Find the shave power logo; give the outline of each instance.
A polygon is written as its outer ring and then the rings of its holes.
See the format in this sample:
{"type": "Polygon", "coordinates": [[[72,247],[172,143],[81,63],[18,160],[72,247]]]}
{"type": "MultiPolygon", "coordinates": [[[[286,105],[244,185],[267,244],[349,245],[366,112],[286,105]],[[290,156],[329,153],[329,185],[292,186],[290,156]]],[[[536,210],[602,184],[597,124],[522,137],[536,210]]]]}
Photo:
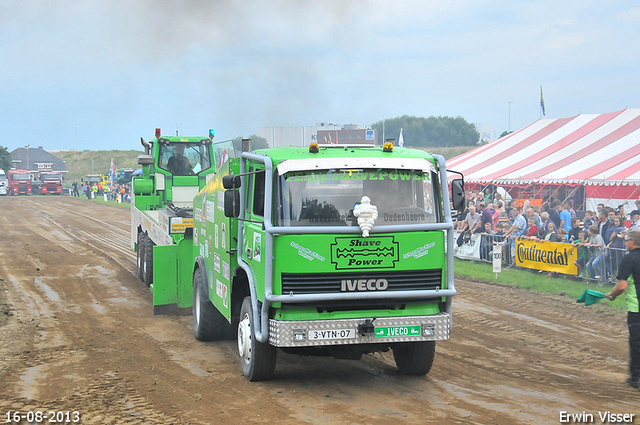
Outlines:
{"type": "Polygon", "coordinates": [[[394,268],[395,264],[399,259],[399,244],[395,241],[393,236],[378,236],[374,237],[363,238],[355,237],[337,237],[331,247],[331,262],[335,265],[337,270],[350,270],[380,268],[394,268]]]}

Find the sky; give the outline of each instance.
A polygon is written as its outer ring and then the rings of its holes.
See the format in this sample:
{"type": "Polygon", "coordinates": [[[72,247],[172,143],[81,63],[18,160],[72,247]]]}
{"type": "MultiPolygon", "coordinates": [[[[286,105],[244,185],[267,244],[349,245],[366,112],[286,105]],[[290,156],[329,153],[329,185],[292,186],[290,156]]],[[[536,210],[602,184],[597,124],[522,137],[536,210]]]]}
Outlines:
{"type": "Polygon", "coordinates": [[[547,119],[640,108],[640,24],[640,5],[637,1],[543,0],[526,1],[338,0],[96,0],[0,0],[0,122],[3,146],[11,150],[28,144],[50,150],[141,149],[140,138],[151,139],[157,126],[166,135],[205,136],[214,127],[217,141],[255,134],[261,126],[313,126],[316,121],[365,125],[404,115],[464,117],[468,122],[494,125],[498,133],[521,128],[540,118],[540,91],[543,87],[547,119]]]}

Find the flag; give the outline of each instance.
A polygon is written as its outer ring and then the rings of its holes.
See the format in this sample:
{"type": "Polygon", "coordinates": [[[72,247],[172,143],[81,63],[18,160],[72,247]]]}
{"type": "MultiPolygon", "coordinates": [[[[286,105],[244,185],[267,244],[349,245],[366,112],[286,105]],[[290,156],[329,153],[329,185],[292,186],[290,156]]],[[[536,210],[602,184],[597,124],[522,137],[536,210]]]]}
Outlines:
{"type": "Polygon", "coordinates": [[[116,176],[116,172],[115,167],[114,160],[112,157],[111,161],[110,170],[110,177],[109,175],[110,184],[113,185],[115,184],[116,176]]]}
{"type": "Polygon", "coordinates": [[[542,114],[546,116],[545,109],[543,94],[542,85],[541,87],[540,104],[542,112],[542,114]]]}
{"type": "Polygon", "coordinates": [[[403,133],[403,129],[401,128],[398,141],[398,145],[399,147],[403,147],[404,145],[403,133]]]}

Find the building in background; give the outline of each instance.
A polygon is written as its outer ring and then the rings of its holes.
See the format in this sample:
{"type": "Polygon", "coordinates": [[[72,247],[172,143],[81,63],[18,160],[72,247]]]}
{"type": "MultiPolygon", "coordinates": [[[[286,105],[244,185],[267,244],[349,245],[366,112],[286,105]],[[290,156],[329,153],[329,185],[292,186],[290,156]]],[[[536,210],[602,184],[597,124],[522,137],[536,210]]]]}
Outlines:
{"type": "Polygon", "coordinates": [[[321,130],[316,127],[317,131],[316,139],[319,144],[362,144],[375,145],[377,138],[377,130],[368,127],[355,125],[356,124],[346,124],[336,129],[330,129],[326,128],[321,130]]]}
{"type": "Polygon", "coordinates": [[[266,139],[270,147],[302,147],[307,146],[314,140],[315,134],[315,129],[311,126],[293,126],[289,127],[259,127],[258,130],[257,135],[266,139]]]}
{"type": "Polygon", "coordinates": [[[315,126],[275,127],[262,127],[258,128],[257,135],[266,139],[270,147],[290,147],[288,146],[301,147],[307,146],[313,142],[317,142],[321,144],[375,144],[377,139],[377,130],[371,128],[367,126],[361,126],[354,124],[338,124],[323,122],[316,122],[315,126]]]}
{"type": "Polygon", "coordinates": [[[65,179],[67,172],[64,161],[44,150],[42,146],[38,146],[37,148],[30,148],[29,145],[15,149],[11,153],[12,161],[16,170],[26,170],[30,171],[34,178],[38,178],[41,172],[59,172],[65,179]]]}
{"type": "Polygon", "coordinates": [[[497,137],[496,134],[496,130],[495,126],[489,124],[479,123],[473,123],[480,135],[478,142],[478,144],[482,144],[494,141],[497,137]]]}

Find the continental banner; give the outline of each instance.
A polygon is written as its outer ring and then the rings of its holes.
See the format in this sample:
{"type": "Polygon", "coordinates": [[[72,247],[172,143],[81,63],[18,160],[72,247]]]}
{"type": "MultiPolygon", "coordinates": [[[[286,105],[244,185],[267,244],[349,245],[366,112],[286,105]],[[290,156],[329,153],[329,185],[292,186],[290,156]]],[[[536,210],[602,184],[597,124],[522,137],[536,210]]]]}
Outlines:
{"type": "Polygon", "coordinates": [[[532,269],[549,271],[572,275],[577,275],[577,268],[574,263],[578,257],[577,248],[567,243],[560,243],[544,241],[538,241],[523,239],[516,239],[516,265],[532,269]]]}

